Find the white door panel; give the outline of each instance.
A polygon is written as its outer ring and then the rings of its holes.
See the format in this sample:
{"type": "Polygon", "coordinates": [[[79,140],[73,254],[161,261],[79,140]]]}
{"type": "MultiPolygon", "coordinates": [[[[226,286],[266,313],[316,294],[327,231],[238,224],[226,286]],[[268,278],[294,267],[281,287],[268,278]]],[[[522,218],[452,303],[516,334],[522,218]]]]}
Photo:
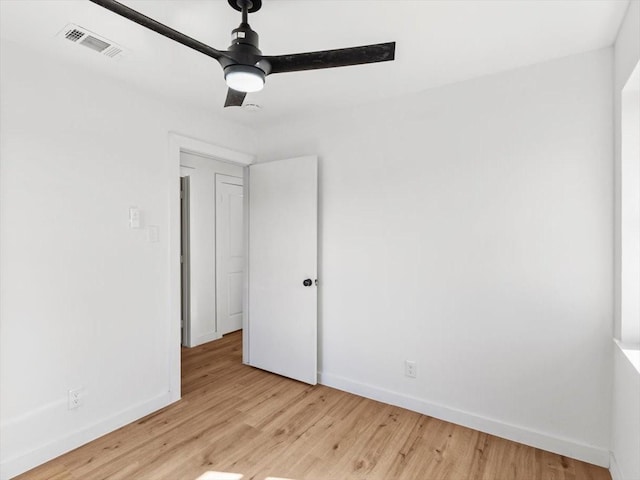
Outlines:
{"type": "Polygon", "coordinates": [[[244,260],[243,239],[243,190],[241,178],[217,174],[216,179],[216,300],[217,332],[222,335],[242,328],[242,307],[244,260]]]}
{"type": "Polygon", "coordinates": [[[249,365],[312,384],[317,383],[317,290],[315,282],[317,275],[317,158],[313,156],[252,165],[249,170],[249,336],[249,365]],[[303,286],[304,279],[311,279],[311,286],[303,286]]]}

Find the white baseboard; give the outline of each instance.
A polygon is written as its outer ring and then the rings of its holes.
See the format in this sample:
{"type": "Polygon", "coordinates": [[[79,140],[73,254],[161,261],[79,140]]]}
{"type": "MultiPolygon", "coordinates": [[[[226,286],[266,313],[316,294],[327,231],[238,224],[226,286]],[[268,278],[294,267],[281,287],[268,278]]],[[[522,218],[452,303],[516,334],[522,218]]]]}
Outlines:
{"type": "MultiPolygon", "coordinates": [[[[87,443],[132,422],[169,405],[175,401],[171,392],[167,392],[150,400],[127,409],[87,427],[49,441],[29,451],[21,453],[7,459],[3,459],[0,465],[0,480],[7,480],[87,443]]],[[[16,426],[24,422],[15,422],[16,426]]]]}
{"type": "Polygon", "coordinates": [[[625,480],[618,464],[612,451],[610,454],[610,465],[609,469],[612,479],[613,480],[625,480]]]}
{"type": "Polygon", "coordinates": [[[515,425],[437,404],[426,400],[358,382],[342,377],[330,374],[319,373],[319,383],[331,387],[381,402],[408,409],[419,413],[520,443],[607,468],[609,468],[610,452],[606,449],[593,446],[515,425]]]}
{"type": "Polygon", "coordinates": [[[221,338],[223,337],[217,333],[217,332],[213,331],[215,332],[210,332],[206,334],[196,337],[190,347],[195,347],[221,338]]]}

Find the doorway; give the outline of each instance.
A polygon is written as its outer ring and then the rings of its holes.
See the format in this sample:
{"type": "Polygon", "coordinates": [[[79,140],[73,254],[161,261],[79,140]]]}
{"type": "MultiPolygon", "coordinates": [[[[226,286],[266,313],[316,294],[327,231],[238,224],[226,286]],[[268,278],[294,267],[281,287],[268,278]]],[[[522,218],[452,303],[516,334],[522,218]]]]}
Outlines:
{"type": "MultiPolygon", "coordinates": [[[[251,258],[253,267],[264,263],[265,253],[278,252],[287,255],[290,251],[297,250],[300,245],[317,244],[316,222],[311,231],[315,232],[311,241],[300,241],[291,249],[278,247],[273,249],[264,248],[256,250],[249,256],[250,243],[256,246],[255,235],[249,235],[250,230],[254,232],[256,225],[265,222],[265,218],[258,213],[259,209],[249,207],[250,203],[248,183],[252,184],[251,192],[283,192],[287,190],[279,187],[283,180],[290,179],[284,183],[289,186],[296,186],[295,191],[314,191],[314,206],[317,201],[317,157],[300,157],[295,163],[314,164],[315,166],[303,175],[299,172],[285,170],[275,176],[276,183],[269,186],[268,177],[274,180],[273,175],[265,175],[270,168],[265,166],[257,168],[247,168],[255,162],[253,156],[214,145],[170,132],[169,143],[170,170],[173,177],[170,184],[170,258],[170,286],[169,305],[171,313],[170,330],[168,337],[170,356],[170,383],[171,401],[180,400],[181,358],[180,346],[176,339],[180,332],[180,261],[180,212],[179,191],[176,179],[180,176],[181,167],[185,166],[184,157],[189,156],[206,161],[215,160],[224,165],[241,169],[238,174],[222,171],[218,173],[244,178],[243,212],[247,214],[243,220],[243,239],[250,240],[243,245],[243,254],[245,259],[251,258]],[[308,180],[307,187],[300,188],[299,181],[303,176],[308,180]],[[253,220],[252,227],[249,226],[249,216],[253,220]],[[262,180],[253,177],[256,173],[262,180]],[[313,171],[313,175],[306,175],[313,171]]],[[[289,286],[292,280],[297,286],[300,278],[307,277],[299,284],[300,288],[298,293],[303,292],[316,304],[314,282],[311,278],[316,278],[317,251],[310,263],[310,267],[292,277],[284,274],[280,270],[276,271],[270,270],[267,280],[255,284],[249,296],[249,279],[253,274],[243,274],[243,291],[247,294],[242,296],[242,327],[255,327],[253,315],[250,323],[248,316],[248,307],[249,299],[261,285],[272,285],[275,279],[282,279],[289,286]],[[306,294],[314,291],[314,295],[306,294]]],[[[196,205],[195,199],[195,186],[198,168],[191,165],[195,172],[190,174],[190,291],[190,305],[189,346],[194,346],[193,339],[200,340],[195,327],[194,312],[202,313],[197,298],[194,280],[197,276],[195,270],[204,263],[197,260],[193,246],[197,231],[194,225],[196,205]]],[[[316,383],[317,340],[312,342],[311,348],[305,348],[306,342],[299,338],[295,338],[286,344],[295,347],[295,356],[288,359],[291,364],[305,363],[311,366],[310,380],[302,379],[309,383],[316,383]],[[310,355],[310,361],[299,362],[296,355],[310,355]]],[[[255,347],[264,351],[265,342],[276,345],[280,342],[272,342],[273,338],[259,335],[252,335],[254,341],[250,341],[248,328],[242,328],[242,353],[243,363],[261,368],[251,357],[250,346],[257,341],[255,347]]],[[[305,321],[315,325],[312,334],[305,337],[317,339],[317,307],[305,321]]],[[[289,212],[291,205],[298,205],[298,200],[290,198],[278,208],[283,212],[289,212]]],[[[266,329],[273,334],[278,332],[295,330],[294,325],[287,325],[279,329],[266,329]]],[[[220,338],[216,325],[213,329],[213,338],[200,343],[220,338]]],[[[287,159],[268,163],[281,165],[297,159],[287,159]]],[[[278,231],[279,216],[278,221],[271,224],[271,231],[278,231]]],[[[253,203],[254,207],[264,204],[256,198],[253,203]]],[[[295,321],[299,322],[299,316],[288,312],[295,321]]],[[[281,317],[279,313],[272,313],[266,317],[281,317]]],[[[295,221],[296,229],[300,231],[299,222],[295,221]]],[[[289,309],[290,304],[285,302],[284,307],[289,309]]],[[[254,304],[251,312],[257,311],[254,304]]],[[[276,261],[275,265],[280,266],[281,262],[276,261]]],[[[287,227],[281,230],[286,231],[291,230],[287,227]]],[[[211,298],[211,289],[207,294],[211,298]]],[[[296,376],[283,372],[287,376],[296,376]]],[[[303,218],[311,217],[305,214],[303,218]]]]}
{"type": "MultiPolygon", "coordinates": [[[[169,170],[167,178],[168,185],[169,221],[169,287],[168,300],[169,318],[166,330],[167,351],[169,352],[169,386],[170,398],[169,403],[177,401],[181,398],[181,326],[181,275],[180,252],[181,229],[180,212],[180,192],[178,180],[181,176],[182,155],[190,153],[196,153],[207,158],[214,158],[238,168],[242,171],[241,176],[244,176],[245,167],[253,163],[255,159],[253,155],[230,149],[209,143],[171,131],[168,135],[168,152],[169,170]]],[[[246,333],[244,328],[242,332],[244,349],[244,337],[246,333]]],[[[190,263],[193,268],[194,262],[192,254],[190,263]]],[[[189,332],[189,336],[193,338],[193,332],[189,332]]],[[[190,310],[193,314],[193,303],[190,310]]]]}
{"type": "Polygon", "coordinates": [[[183,191],[181,202],[181,253],[182,257],[181,270],[181,301],[183,326],[182,331],[182,346],[193,347],[221,338],[224,334],[241,328],[243,307],[242,303],[244,257],[243,244],[243,197],[242,193],[243,167],[204,155],[188,152],[180,152],[180,163],[183,191]]]}

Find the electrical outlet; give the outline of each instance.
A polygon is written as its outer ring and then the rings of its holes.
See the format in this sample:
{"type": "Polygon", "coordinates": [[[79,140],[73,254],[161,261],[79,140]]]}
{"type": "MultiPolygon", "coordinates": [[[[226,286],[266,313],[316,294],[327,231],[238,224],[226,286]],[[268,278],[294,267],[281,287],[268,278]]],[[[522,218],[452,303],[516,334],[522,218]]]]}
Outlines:
{"type": "Polygon", "coordinates": [[[412,378],[416,378],[417,376],[417,364],[415,361],[409,360],[405,360],[405,376],[412,378]]]}
{"type": "Polygon", "coordinates": [[[71,410],[79,408],[82,404],[82,395],[83,391],[82,387],[77,389],[72,389],[68,391],[68,409],[71,410]]]}

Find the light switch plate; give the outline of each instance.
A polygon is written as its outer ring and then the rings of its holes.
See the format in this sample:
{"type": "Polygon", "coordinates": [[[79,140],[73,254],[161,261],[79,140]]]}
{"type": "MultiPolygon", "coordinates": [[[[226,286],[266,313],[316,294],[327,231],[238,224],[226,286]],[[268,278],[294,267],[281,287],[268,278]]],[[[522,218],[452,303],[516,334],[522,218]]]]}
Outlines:
{"type": "Polygon", "coordinates": [[[130,207],[129,212],[129,220],[130,228],[140,228],[140,210],[136,207],[130,207]]]}

